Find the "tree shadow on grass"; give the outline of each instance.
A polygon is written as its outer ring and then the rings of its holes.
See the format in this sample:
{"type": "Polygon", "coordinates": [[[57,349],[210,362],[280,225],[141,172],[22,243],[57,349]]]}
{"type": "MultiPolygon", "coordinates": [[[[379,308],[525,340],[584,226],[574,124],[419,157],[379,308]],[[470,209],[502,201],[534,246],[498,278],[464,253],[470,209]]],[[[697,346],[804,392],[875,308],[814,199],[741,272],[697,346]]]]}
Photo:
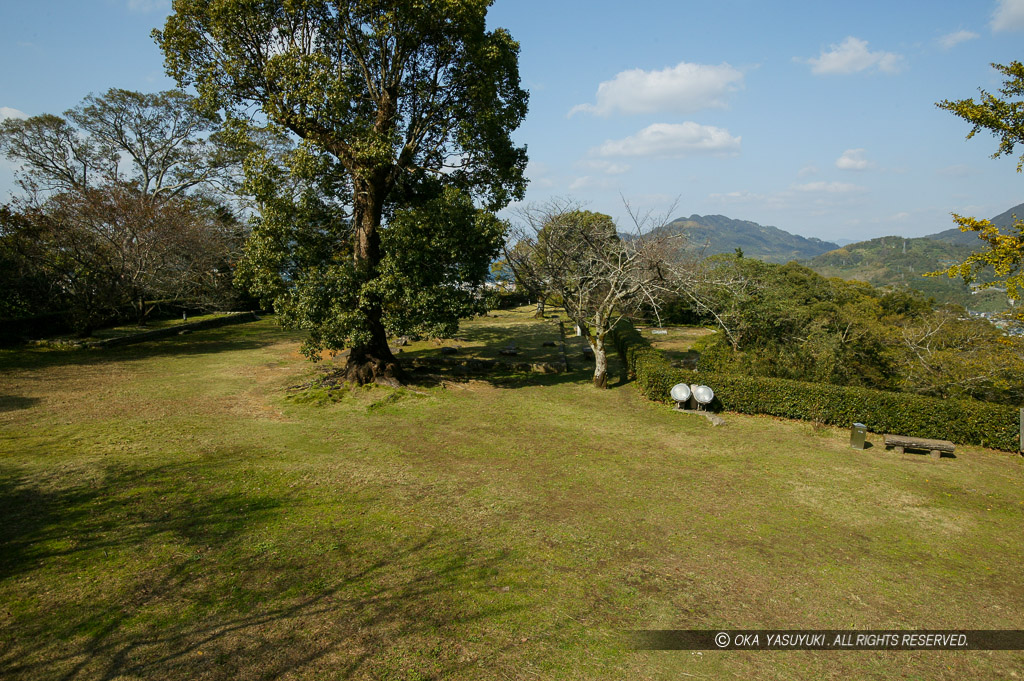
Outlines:
{"type": "Polygon", "coordinates": [[[0,413],[6,412],[10,412],[23,409],[27,409],[35,405],[41,401],[37,398],[9,395],[4,395],[0,394],[0,413]]]}
{"type": "Polygon", "coordinates": [[[256,349],[282,342],[298,340],[300,335],[277,326],[272,320],[243,325],[235,325],[191,332],[185,335],[145,342],[134,345],[108,348],[80,348],[64,349],[42,348],[22,348],[0,351],[0,372],[7,370],[37,370],[63,366],[99,365],[161,357],[187,356],[256,349]]]}
{"type": "Polygon", "coordinates": [[[480,658],[460,643],[468,629],[492,630],[521,608],[521,596],[497,585],[508,557],[505,552],[478,548],[472,540],[430,529],[394,534],[382,530],[366,510],[381,502],[364,492],[360,501],[342,496],[336,502],[353,506],[323,527],[310,528],[303,542],[279,533],[269,547],[256,540],[306,502],[297,495],[254,491],[255,485],[224,489],[225,471],[218,471],[234,454],[226,451],[217,461],[134,469],[107,467],[101,476],[70,482],[54,476],[29,479],[22,471],[8,467],[0,471],[0,587],[17,579],[19,592],[30,589],[32,596],[9,606],[18,614],[0,619],[0,674],[5,678],[111,679],[124,677],[212,679],[300,677],[315,678],[443,678],[480,658]],[[138,571],[123,568],[124,561],[142,565],[138,571]]]}

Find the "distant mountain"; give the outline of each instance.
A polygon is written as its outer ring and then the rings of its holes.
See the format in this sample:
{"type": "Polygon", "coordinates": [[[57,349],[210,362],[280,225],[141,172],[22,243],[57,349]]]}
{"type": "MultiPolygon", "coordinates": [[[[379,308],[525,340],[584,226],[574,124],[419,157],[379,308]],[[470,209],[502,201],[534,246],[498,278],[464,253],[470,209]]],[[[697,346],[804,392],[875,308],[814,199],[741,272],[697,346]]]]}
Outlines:
{"type": "MultiPolygon", "coordinates": [[[[967,246],[973,249],[982,247],[975,232],[962,232],[956,227],[925,237],[949,243],[967,246]]],[[[990,219],[992,223],[1003,229],[1010,227],[1014,222],[1014,215],[1024,220],[1024,202],[990,219]]]]}
{"type": "Polygon", "coordinates": [[[744,256],[771,262],[784,263],[793,260],[808,259],[839,247],[834,243],[795,235],[775,227],[762,225],[749,221],[732,219],[721,215],[692,215],[688,218],[678,218],[660,229],[672,233],[684,233],[692,246],[703,251],[707,256],[722,253],[732,253],[738,248],[742,249],[744,256]]]}
{"type": "Polygon", "coordinates": [[[955,303],[971,310],[984,311],[1000,311],[1008,308],[1005,293],[989,290],[974,293],[959,279],[951,279],[945,276],[925,277],[925,273],[944,269],[965,259],[972,251],[973,247],[931,237],[909,238],[889,236],[851,244],[818,256],[803,263],[823,276],[866,282],[878,287],[886,286],[915,289],[941,303],[955,303]]]}

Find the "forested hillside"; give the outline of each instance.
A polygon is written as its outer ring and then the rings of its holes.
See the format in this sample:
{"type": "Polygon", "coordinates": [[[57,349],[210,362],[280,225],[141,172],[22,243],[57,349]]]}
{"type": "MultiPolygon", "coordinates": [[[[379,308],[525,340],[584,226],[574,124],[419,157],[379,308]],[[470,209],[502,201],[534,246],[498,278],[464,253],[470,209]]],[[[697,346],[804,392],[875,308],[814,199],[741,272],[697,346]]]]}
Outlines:
{"type": "Polygon", "coordinates": [[[721,215],[692,215],[688,218],[678,218],[664,227],[665,231],[684,233],[691,247],[708,255],[734,253],[738,247],[745,256],[767,262],[782,263],[810,258],[838,247],[835,243],[795,235],[778,228],[749,221],[732,219],[721,215]]]}
{"type": "MultiPolygon", "coordinates": [[[[848,245],[808,260],[805,264],[823,276],[867,282],[875,286],[890,286],[917,290],[941,303],[953,303],[975,311],[1002,311],[1008,307],[1005,294],[995,290],[987,290],[972,294],[971,289],[960,280],[945,276],[927,277],[926,273],[943,269],[963,260],[973,251],[971,246],[925,237],[909,239],[896,236],[887,236],[848,245]]],[[[971,238],[977,241],[974,235],[966,234],[971,238]]]]}

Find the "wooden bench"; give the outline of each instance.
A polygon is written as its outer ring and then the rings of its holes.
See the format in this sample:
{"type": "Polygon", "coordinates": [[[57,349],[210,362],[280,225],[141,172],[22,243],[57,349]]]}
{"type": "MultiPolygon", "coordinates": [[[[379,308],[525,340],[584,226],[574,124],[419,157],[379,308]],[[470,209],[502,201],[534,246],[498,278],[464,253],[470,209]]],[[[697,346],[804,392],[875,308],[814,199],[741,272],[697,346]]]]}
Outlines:
{"type": "Polygon", "coordinates": [[[904,453],[905,449],[917,449],[930,451],[932,458],[939,459],[943,452],[953,453],[955,448],[954,444],[948,441],[895,435],[891,434],[884,434],[885,449],[893,448],[899,453],[904,453]]]}

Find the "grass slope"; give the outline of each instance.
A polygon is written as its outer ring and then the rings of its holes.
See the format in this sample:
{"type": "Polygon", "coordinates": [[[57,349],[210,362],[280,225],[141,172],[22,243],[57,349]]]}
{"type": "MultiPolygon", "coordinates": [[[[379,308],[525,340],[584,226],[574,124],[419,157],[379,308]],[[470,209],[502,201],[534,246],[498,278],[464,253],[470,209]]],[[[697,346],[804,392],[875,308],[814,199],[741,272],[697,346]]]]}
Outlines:
{"type": "MultiPolygon", "coordinates": [[[[5,679],[643,679],[716,678],[917,679],[1016,678],[1024,666],[1022,652],[629,652],[617,632],[637,628],[1024,628],[1022,460],[982,449],[958,448],[956,460],[848,448],[847,434],[773,419],[730,416],[722,429],[642,400],[627,383],[596,392],[584,367],[566,375],[499,375],[488,380],[432,381],[398,393],[380,388],[341,390],[337,401],[305,402],[286,389],[320,375],[298,354],[298,338],[266,320],[113,351],[20,350],[0,352],[0,675],[5,679]]],[[[526,313],[507,313],[466,323],[466,343],[505,345],[526,313]]],[[[538,342],[558,330],[542,322],[531,334],[538,342]]]]}

